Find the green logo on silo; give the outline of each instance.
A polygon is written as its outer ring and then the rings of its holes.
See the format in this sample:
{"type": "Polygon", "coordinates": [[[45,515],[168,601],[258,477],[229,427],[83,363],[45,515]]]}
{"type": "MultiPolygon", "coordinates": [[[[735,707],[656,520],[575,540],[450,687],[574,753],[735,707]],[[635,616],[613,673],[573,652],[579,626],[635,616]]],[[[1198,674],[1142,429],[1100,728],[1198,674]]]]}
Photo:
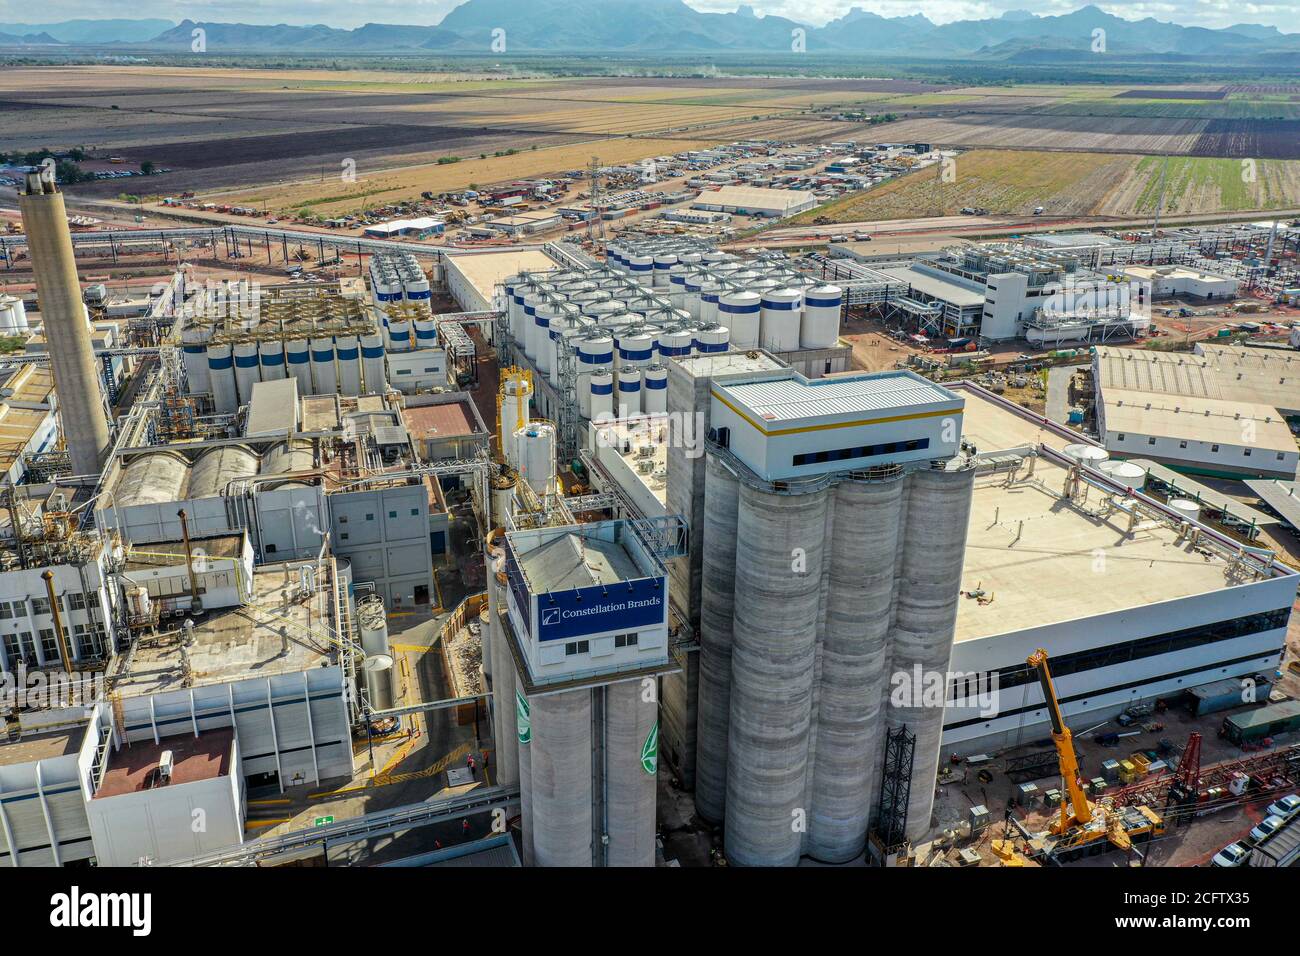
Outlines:
{"type": "Polygon", "coordinates": [[[659,731],[659,723],[657,719],[648,734],[643,746],[641,754],[641,763],[646,773],[653,776],[657,770],[658,743],[659,731]]]}
{"type": "Polygon", "coordinates": [[[528,744],[531,740],[531,726],[530,709],[527,699],[517,690],[516,694],[517,700],[517,732],[519,743],[528,744]]]}

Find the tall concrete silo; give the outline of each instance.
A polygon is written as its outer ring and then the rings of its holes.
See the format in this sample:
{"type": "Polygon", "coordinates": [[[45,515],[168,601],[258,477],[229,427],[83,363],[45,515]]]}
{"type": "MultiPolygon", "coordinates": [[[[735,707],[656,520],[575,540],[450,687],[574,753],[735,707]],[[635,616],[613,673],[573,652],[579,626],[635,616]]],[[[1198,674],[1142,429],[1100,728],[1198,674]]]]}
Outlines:
{"type": "Polygon", "coordinates": [[[658,704],[654,681],[635,680],[607,685],[604,689],[604,739],[601,747],[606,759],[604,806],[606,835],[605,864],[611,866],[653,866],[655,861],[656,776],[657,760],[647,755],[651,749],[657,749],[658,721],[658,704]]]}
{"type": "Polygon", "coordinates": [[[91,336],[82,298],[63,196],[52,179],[38,173],[27,173],[25,190],[18,198],[36,281],[42,319],[60,410],[61,427],[74,475],[98,474],[109,450],[109,428],[91,336]]]}
{"type": "MultiPolygon", "coordinates": [[[[894,620],[890,635],[890,673],[905,676],[919,671],[924,674],[947,674],[951,655],[975,473],[973,467],[955,460],[947,467],[914,472],[909,476],[905,534],[901,543],[897,573],[894,620]]],[[[919,839],[928,831],[933,807],[935,777],[940,756],[944,708],[925,705],[914,697],[911,706],[898,706],[887,698],[885,706],[886,722],[890,730],[904,725],[916,737],[908,807],[906,834],[909,839],[919,839]]]]}
{"type": "Polygon", "coordinates": [[[806,811],[804,799],[825,539],[824,532],[829,493],[825,488],[802,494],[767,493],[743,483],[740,490],[736,540],[735,602],[728,744],[725,844],[728,858],[740,865],[796,865],[803,849],[798,814],[806,811]]]}
{"type": "Polygon", "coordinates": [[[538,866],[588,867],[592,865],[592,728],[591,691],[585,689],[529,698],[532,725],[531,760],[531,787],[534,854],[538,866]]]}

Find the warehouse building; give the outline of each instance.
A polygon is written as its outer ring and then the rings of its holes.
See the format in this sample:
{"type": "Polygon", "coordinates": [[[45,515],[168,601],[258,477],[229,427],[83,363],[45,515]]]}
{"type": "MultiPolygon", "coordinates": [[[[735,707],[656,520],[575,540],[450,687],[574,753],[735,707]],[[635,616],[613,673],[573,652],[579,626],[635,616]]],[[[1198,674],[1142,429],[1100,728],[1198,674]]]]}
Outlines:
{"type": "Polygon", "coordinates": [[[443,275],[448,291],[465,312],[489,311],[504,308],[504,303],[498,300],[500,287],[508,277],[516,274],[554,271],[558,265],[545,253],[536,249],[513,249],[508,251],[448,255],[444,257],[443,275]]]}
{"type": "Polygon", "coordinates": [[[1236,278],[1182,265],[1165,265],[1161,266],[1130,266],[1125,269],[1125,274],[1149,285],[1154,299],[1171,298],[1214,300],[1231,299],[1237,294],[1238,282],[1236,278]]]}
{"type": "Polygon", "coordinates": [[[1300,457],[1286,417],[1300,413],[1299,359],[1291,363],[1290,353],[1204,345],[1194,354],[1099,347],[1094,350],[1092,371],[1095,385],[1098,430],[1106,450],[1118,456],[1148,458],[1184,471],[1222,477],[1294,477],[1300,457]]]}
{"type": "Polygon", "coordinates": [[[963,436],[980,451],[950,670],[953,675],[981,675],[995,693],[981,704],[963,690],[967,680],[950,680],[943,749],[969,755],[1036,741],[1048,733],[1048,720],[1036,676],[1024,661],[1036,648],[1047,648],[1066,723],[1075,727],[1095,724],[1136,703],[1173,696],[1200,685],[1274,670],[1278,665],[1298,581],[1297,573],[1268,557],[1242,551],[1238,542],[1081,461],[1079,435],[967,383],[956,390],[966,397],[963,436]]]}
{"type": "Polygon", "coordinates": [[[728,185],[713,191],[704,191],[692,204],[693,209],[743,215],[773,218],[785,218],[814,208],[819,204],[816,196],[810,191],[774,189],[728,185]]]}

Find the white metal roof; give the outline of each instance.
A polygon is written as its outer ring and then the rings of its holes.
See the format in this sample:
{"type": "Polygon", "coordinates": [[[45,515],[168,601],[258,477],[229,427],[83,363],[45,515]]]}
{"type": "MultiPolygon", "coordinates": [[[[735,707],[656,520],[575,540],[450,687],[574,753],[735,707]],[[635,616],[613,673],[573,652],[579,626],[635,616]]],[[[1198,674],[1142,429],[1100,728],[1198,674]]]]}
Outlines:
{"type": "Polygon", "coordinates": [[[882,412],[906,413],[906,409],[943,403],[961,406],[962,399],[950,391],[917,376],[904,372],[889,372],[865,375],[841,376],[809,380],[797,375],[760,381],[716,385],[719,396],[764,421],[788,421],[882,412]]]}
{"type": "Polygon", "coordinates": [[[970,288],[955,281],[946,279],[909,267],[884,269],[879,270],[896,281],[903,282],[922,293],[960,307],[982,305],[986,299],[985,293],[970,288]]]}

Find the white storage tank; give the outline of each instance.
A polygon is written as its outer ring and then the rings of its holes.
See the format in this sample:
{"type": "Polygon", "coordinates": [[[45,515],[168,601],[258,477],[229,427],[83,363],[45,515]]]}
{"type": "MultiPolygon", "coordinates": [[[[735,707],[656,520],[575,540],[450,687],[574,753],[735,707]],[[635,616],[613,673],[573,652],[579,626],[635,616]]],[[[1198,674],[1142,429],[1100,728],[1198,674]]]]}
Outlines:
{"type": "Polygon", "coordinates": [[[339,394],[347,396],[357,396],[362,394],[362,372],[359,341],[355,334],[336,337],[336,352],[338,363],[338,377],[339,394]]]}
{"type": "Polygon", "coordinates": [[[388,347],[390,351],[410,351],[411,345],[410,320],[393,315],[389,319],[387,327],[388,347]]]}
{"type": "Polygon", "coordinates": [[[1096,469],[1100,463],[1109,459],[1109,453],[1104,449],[1097,446],[1084,443],[1073,443],[1065,446],[1061,451],[1065,456],[1079,463],[1096,469]]]}
{"type": "Polygon", "coordinates": [[[578,361],[579,371],[591,371],[598,367],[612,368],[614,363],[614,340],[608,333],[598,329],[594,329],[584,337],[578,340],[578,361]]]}
{"type": "Polygon", "coordinates": [[[609,368],[599,368],[592,371],[589,380],[590,397],[589,404],[589,417],[593,422],[613,417],[614,392],[613,374],[609,368]]]}
{"type": "Polygon", "coordinates": [[[757,294],[747,290],[726,292],[718,298],[718,320],[729,328],[732,348],[742,350],[757,348],[760,343],[762,298],[757,294]]]}
{"type": "Polygon", "coordinates": [[[417,318],[414,323],[415,341],[416,347],[420,349],[429,349],[437,347],[437,336],[435,320],[431,318],[417,318]]]}
{"type": "Polygon", "coordinates": [[[559,316],[558,303],[546,300],[538,305],[534,313],[534,336],[535,364],[540,372],[549,376],[554,367],[554,344],[551,338],[551,322],[559,316]]]}
{"type": "Polygon", "coordinates": [[[645,325],[626,328],[619,332],[616,338],[617,352],[617,361],[616,366],[620,371],[624,368],[640,368],[654,361],[657,342],[656,335],[657,329],[645,325]]]}
{"type": "Polygon", "coordinates": [[[700,320],[702,288],[707,278],[698,273],[692,273],[683,277],[682,283],[685,293],[683,301],[676,304],[684,308],[691,316],[692,320],[700,320]]]}
{"type": "Polygon", "coordinates": [[[253,385],[260,381],[259,347],[257,341],[235,343],[233,350],[236,383],[241,404],[251,401],[253,385]]]}
{"type": "Polygon", "coordinates": [[[690,326],[677,325],[664,329],[659,338],[659,354],[666,359],[690,357],[694,347],[694,327],[690,326]]]}
{"type": "Polygon", "coordinates": [[[385,608],[382,598],[373,594],[358,601],[356,610],[358,629],[362,648],[367,656],[390,654],[390,647],[385,608]]]}
{"type": "Polygon", "coordinates": [[[314,385],[313,394],[336,394],[338,383],[335,361],[335,351],[333,338],[329,335],[311,338],[311,366],[314,385]]]}
{"type": "Polygon", "coordinates": [[[712,279],[706,279],[701,284],[699,298],[699,310],[696,318],[701,322],[710,323],[719,321],[719,299],[723,288],[720,283],[712,279]]]}
{"type": "Polygon", "coordinates": [[[524,377],[511,377],[504,383],[501,405],[501,434],[506,442],[506,447],[501,450],[507,461],[517,468],[518,464],[514,457],[514,444],[509,438],[530,423],[530,403],[533,392],[532,384],[524,377]]]}
{"type": "Polygon", "coordinates": [[[1168,502],[1169,507],[1178,515],[1185,520],[1193,522],[1199,520],[1200,514],[1200,505],[1194,499],[1180,498],[1176,498],[1168,502]]]}
{"type": "Polygon", "coordinates": [[[182,356],[188,382],[188,391],[192,394],[211,392],[211,381],[209,372],[208,341],[211,335],[209,329],[189,327],[182,331],[182,356]]]}
{"type": "Polygon", "coordinates": [[[288,373],[297,380],[299,396],[304,396],[314,394],[310,362],[310,346],[308,340],[291,340],[286,343],[286,363],[288,373]]]}
{"type": "Polygon", "coordinates": [[[653,284],[655,288],[666,289],[670,286],[670,273],[673,267],[679,263],[677,255],[670,253],[656,254],[653,259],[653,284]]]}
{"type": "Polygon", "coordinates": [[[797,350],[800,346],[801,308],[803,295],[800,290],[786,287],[769,290],[762,294],[761,305],[760,346],[774,352],[788,352],[797,350]]]}
{"type": "Polygon", "coordinates": [[[394,706],[394,688],[395,676],[393,657],[386,655],[374,655],[366,658],[363,663],[363,669],[369,705],[372,712],[388,710],[394,706]]]}
{"type": "Polygon", "coordinates": [[[664,365],[656,363],[648,366],[642,370],[643,374],[642,387],[643,391],[642,402],[644,411],[648,414],[665,413],[667,409],[668,370],[664,365]]]}
{"type": "Polygon", "coordinates": [[[1132,462],[1120,460],[1108,460],[1100,463],[1098,470],[1125,487],[1135,490],[1142,490],[1145,484],[1146,476],[1145,470],[1132,462]]]}
{"type": "Polygon", "coordinates": [[[617,381],[617,414],[620,419],[641,413],[641,383],[642,376],[639,368],[625,367],[618,372],[617,381]]]}
{"type": "Polygon", "coordinates": [[[721,325],[711,324],[701,326],[695,331],[694,342],[695,353],[702,355],[725,353],[729,349],[730,335],[729,329],[721,325]]]}
{"type": "Polygon", "coordinates": [[[266,381],[273,381],[285,378],[286,374],[284,347],[283,341],[279,339],[266,339],[259,342],[259,356],[261,367],[261,380],[266,381]]]}
{"type": "Polygon", "coordinates": [[[820,349],[833,348],[838,341],[843,297],[842,288],[832,285],[820,285],[807,290],[804,295],[804,308],[800,334],[800,347],[806,349],[820,349]]]}
{"type": "Polygon", "coordinates": [[[382,336],[378,334],[361,336],[360,343],[362,367],[364,379],[365,394],[383,394],[387,389],[386,376],[385,353],[382,336]]]}
{"type": "Polygon", "coordinates": [[[628,257],[628,267],[634,279],[642,286],[652,286],[654,281],[654,257],[636,254],[628,257]]]}
{"type": "Polygon", "coordinates": [[[215,411],[219,414],[234,414],[238,409],[239,403],[232,348],[229,344],[219,345],[213,344],[208,350],[209,376],[215,411]]]}
{"type": "Polygon", "coordinates": [[[556,474],[556,438],[554,425],[538,422],[527,425],[515,433],[516,453],[519,474],[536,493],[543,494],[553,491],[556,474]]]}

